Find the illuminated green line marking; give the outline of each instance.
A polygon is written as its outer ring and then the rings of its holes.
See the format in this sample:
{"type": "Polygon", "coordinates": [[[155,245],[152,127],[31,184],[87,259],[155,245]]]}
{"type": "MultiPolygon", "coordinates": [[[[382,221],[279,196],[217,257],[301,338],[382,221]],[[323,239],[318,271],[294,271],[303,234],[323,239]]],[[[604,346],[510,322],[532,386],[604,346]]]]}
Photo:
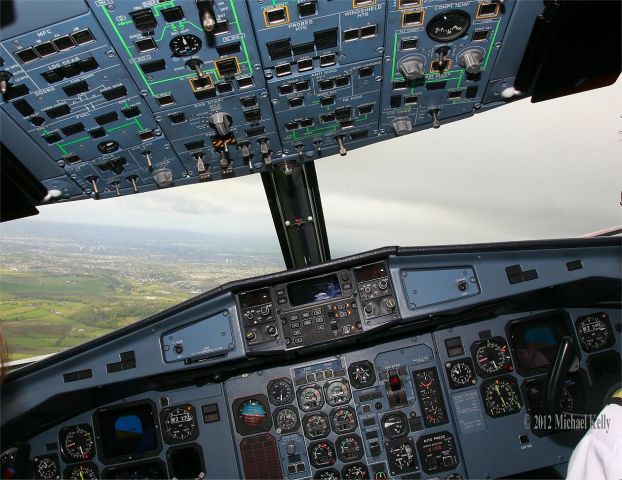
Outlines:
{"type": "MultiPolygon", "coordinates": [[[[152,85],[163,83],[176,80],[179,79],[186,79],[195,76],[195,74],[189,73],[190,74],[185,74],[180,76],[169,78],[151,82],[152,85]]],[[[210,69],[208,70],[204,70],[201,72],[206,73],[212,73],[216,78],[218,81],[218,76],[216,70],[214,69],[210,69]]]]}
{"type": "Polygon", "coordinates": [[[165,32],[167,28],[171,27],[171,25],[166,25],[163,29],[159,38],[156,39],[158,42],[162,40],[165,32]]]}
{"type": "Polygon", "coordinates": [[[394,79],[395,65],[396,61],[397,43],[397,32],[395,32],[394,37],[393,56],[392,64],[391,77],[392,82],[394,79]]]}
{"type": "MultiPolygon", "coordinates": [[[[116,25],[115,25],[106,8],[102,4],[102,9],[105,15],[119,39],[124,47],[128,56],[132,59],[134,58],[123,38],[120,33],[116,25]]],[[[148,89],[152,96],[154,96],[154,93],[151,87],[147,81],[142,71],[137,63],[133,63],[143,81],[148,89]]]]}
{"type": "Polygon", "coordinates": [[[447,81],[456,80],[459,78],[457,77],[453,77],[451,78],[445,78],[437,80],[426,80],[425,84],[432,83],[445,82],[447,81]]]}
{"type": "Polygon", "coordinates": [[[459,76],[457,86],[456,88],[459,88],[463,79],[464,75],[463,71],[459,76]]]}
{"type": "Polygon", "coordinates": [[[500,24],[499,20],[496,27],[492,37],[490,46],[488,51],[486,57],[484,64],[484,68],[486,68],[487,64],[493,48],[494,48],[494,44],[498,30],[500,24]]]}
{"type": "MultiPolygon", "coordinates": [[[[183,23],[188,23],[198,30],[203,31],[203,29],[192,22],[190,21],[183,21],[185,22],[180,22],[180,24],[183,23]]],[[[184,28],[182,27],[180,26],[180,28],[184,28]]]]}
{"type": "Polygon", "coordinates": [[[67,142],[62,142],[56,145],[63,148],[66,146],[73,144],[78,143],[91,138],[90,136],[87,136],[79,138],[78,139],[67,142]]]}
{"type": "Polygon", "coordinates": [[[235,22],[238,32],[240,35],[241,44],[245,54],[246,60],[245,64],[247,64],[251,74],[253,70],[250,60],[248,52],[245,41],[244,32],[240,29],[239,22],[236,9],[235,10],[234,0],[230,0],[230,3],[233,14],[234,14],[235,22]]]}

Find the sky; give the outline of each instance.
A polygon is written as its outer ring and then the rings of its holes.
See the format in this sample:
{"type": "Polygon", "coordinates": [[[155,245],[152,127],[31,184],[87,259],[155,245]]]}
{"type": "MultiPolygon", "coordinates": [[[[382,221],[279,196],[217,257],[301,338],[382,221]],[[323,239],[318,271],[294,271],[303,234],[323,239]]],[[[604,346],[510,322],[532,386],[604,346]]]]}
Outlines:
{"type": "MultiPolygon", "coordinates": [[[[572,237],[622,223],[620,200],[622,174],[622,80],[612,86],[593,91],[536,104],[527,99],[477,114],[471,118],[386,141],[349,152],[346,157],[332,156],[315,161],[331,249],[335,257],[388,245],[414,246],[546,238],[572,237]]],[[[249,243],[272,241],[276,251],[278,244],[259,174],[222,181],[179,187],[100,201],[89,200],[42,206],[39,216],[16,221],[23,227],[32,222],[60,222],[178,230],[247,238],[249,243]]]]}

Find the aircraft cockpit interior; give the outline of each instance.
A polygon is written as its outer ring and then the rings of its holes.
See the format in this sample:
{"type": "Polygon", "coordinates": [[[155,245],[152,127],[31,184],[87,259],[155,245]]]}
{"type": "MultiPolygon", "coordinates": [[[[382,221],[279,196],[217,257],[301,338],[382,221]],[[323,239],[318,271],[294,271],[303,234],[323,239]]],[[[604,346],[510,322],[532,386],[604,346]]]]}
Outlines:
{"type": "MultiPolygon", "coordinates": [[[[0,39],[2,225],[72,202],[87,204],[95,217],[99,206],[121,197],[137,200],[160,191],[201,183],[207,199],[214,184],[249,175],[262,182],[286,270],[230,281],[107,334],[2,373],[1,384],[0,478],[131,479],[448,480],[514,478],[548,479],[571,478],[569,460],[589,429],[616,433],[611,417],[601,412],[622,387],[621,226],[591,237],[432,246],[385,246],[333,259],[314,161],[335,162],[373,144],[429,133],[454,122],[463,151],[472,153],[487,135],[460,137],[459,127],[528,97],[533,105],[615,84],[621,72],[621,1],[463,0],[2,0],[0,39]]],[[[395,188],[408,187],[395,171],[395,188]]]]}

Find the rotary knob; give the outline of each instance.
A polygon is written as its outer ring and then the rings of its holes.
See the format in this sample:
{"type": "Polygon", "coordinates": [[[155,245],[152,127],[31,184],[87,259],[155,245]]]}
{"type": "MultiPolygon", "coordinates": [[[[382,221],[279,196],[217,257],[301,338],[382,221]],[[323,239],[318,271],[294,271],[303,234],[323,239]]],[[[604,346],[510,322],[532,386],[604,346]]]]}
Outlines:
{"type": "Polygon", "coordinates": [[[386,300],[385,305],[387,308],[387,309],[391,310],[395,308],[396,304],[396,303],[395,299],[391,298],[390,298],[386,300]]]}
{"type": "Polygon", "coordinates": [[[388,285],[388,282],[385,280],[381,280],[378,284],[378,288],[381,290],[383,290],[387,289],[388,285]]]}
{"type": "Polygon", "coordinates": [[[364,291],[366,294],[370,294],[372,291],[371,287],[370,286],[366,286],[365,288],[364,286],[364,291]]]}
{"type": "Polygon", "coordinates": [[[221,112],[216,112],[210,116],[208,120],[210,124],[216,131],[220,136],[225,136],[230,133],[231,117],[227,113],[221,112]]]}
{"type": "Polygon", "coordinates": [[[367,304],[364,308],[365,313],[369,315],[370,315],[374,312],[374,308],[373,305],[369,304],[367,304]]]}
{"type": "Polygon", "coordinates": [[[413,56],[409,56],[402,59],[398,64],[398,69],[405,79],[410,80],[415,80],[420,79],[425,77],[425,67],[424,62],[421,58],[413,56]]]}
{"type": "Polygon", "coordinates": [[[261,315],[268,315],[270,312],[270,307],[266,305],[265,305],[261,307],[260,311],[261,315]]]}
{"type": "Polygon", "coordinates": [[[468,74],[476,74],[480,73],[481,69],[481,63],[483,59],[483,53],[478,49],[472,48],[468,49],[460,54],[457,59],[459,65],[463,67],[468,74]]]}
{"type": "Polygon", "coordinates": [[[266,330],[269,335],[275,337],[278,335],[278,331],[276,327],[272,325],[268,325],[270,326],[267,326],[266,330]]]}
{"type": "Polygon", "coordinates": [[[400,118],[396,118],[391,122],[391,126],[396,135],[398,136],[406,134],[412,131],[412,123],[409,117],[401,117],[400,118]]]}
{"type": "Polygon", "coordinates": [[[245,336],[248,341],[252,341],[256,339],[256,334],[254,330],[248,330],[245,335],[245,336]]]}

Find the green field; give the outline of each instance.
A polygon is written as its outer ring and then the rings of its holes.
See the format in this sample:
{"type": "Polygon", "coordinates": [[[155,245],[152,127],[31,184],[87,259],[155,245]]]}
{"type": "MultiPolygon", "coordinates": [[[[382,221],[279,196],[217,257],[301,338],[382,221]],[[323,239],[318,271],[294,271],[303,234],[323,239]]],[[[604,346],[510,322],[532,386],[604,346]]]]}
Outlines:
{"type": "Polygon", "coordinates": [[[99,272],[95,275],[55,275],[39,272],[17,272],[0,268],[0,324],[8,345],[11,360],[51,353],[85,342],[180,302],[189,297],[189,293],[164,284],[136,280],[120,279],[112,275],[99,272]]]}

